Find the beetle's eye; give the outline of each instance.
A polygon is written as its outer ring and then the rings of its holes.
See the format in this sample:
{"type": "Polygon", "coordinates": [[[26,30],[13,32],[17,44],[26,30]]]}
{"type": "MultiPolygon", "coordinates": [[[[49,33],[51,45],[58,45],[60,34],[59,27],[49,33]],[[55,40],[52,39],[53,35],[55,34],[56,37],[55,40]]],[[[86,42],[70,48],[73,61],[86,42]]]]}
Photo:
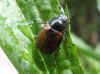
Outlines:
{"type": "Polygon", "coordinates": [[[65,25],[66,21],[66,20],[64,20],[63,22],[65,25]]]}

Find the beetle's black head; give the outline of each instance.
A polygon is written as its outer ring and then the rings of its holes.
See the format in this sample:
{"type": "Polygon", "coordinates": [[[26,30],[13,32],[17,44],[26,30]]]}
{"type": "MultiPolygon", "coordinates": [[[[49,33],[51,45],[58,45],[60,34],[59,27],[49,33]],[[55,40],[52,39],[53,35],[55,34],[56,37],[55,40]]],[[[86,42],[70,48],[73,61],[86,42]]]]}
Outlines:
{"type": "Polygon", "coordinates": [[[66,25],[67,17],[68,16],[66,16],[63,14],[51,20],[49,24],[50,24],[52,30],[53,29],[57,31],[62,32],[66,31],[67,23],[66,25]]]}

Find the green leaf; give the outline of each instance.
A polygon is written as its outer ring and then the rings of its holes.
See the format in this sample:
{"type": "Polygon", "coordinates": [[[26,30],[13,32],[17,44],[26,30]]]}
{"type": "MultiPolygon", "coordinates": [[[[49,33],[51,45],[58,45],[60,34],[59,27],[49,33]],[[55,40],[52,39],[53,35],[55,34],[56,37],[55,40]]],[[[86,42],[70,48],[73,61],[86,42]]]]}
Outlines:
{"type": "Polygon", "coordinates": [[[94,50],[93,52],[93,48],[87,44],[81,39],[73,34],[71,34],[71,35],[73,42],[76,46],[77,50],[83,54],[87,55],[87,56],[92,58],[98,61],[100,61],[100,54],[95,52],[94,50]]]}
{"type": "Polygon", "coordinates": [[[10,27],[6,24],[2,24],[2,26],[0,23],[0,44],[3,49],[7,55],[8,57],[14,65],[18,71],[19,73],[24,74],[22,73],[26,74],[30,73],[29,74],[33,72],[35,73],[35,71],[38,72],[35,67],[35,65],[33,61],[32,59],[31,61],[32,57],[31,55],[32,49],[31,51],[32,47],[32,43],[21,31],[20,33],[20,29],[19,31],[16,27],[14,28],[10,27]]]}
{"type": "MultiPolygon", "coordinates": [[[[58,55],[55,55],[55,53],[51,55],[47,55],[40,52],[35,46],[35,36],[40,32],[41,26],[39,23],[43,22],[47,22],[54,17],[60,14],[61,12],[59,8],[59,4],[58,0],[16,0],[16,2],[25,18],[30,25],[25,25],[26,20],[24,23],[23,21],[24,25],[20,25],[17,23],[13,24],[3,23],[7,21],[8,20],[0,18],[0,20],[3,20],[3,22],[0,22],[0,45],[3,49],[17,70],[20,74],[84,74],[84,73],[80,65],[80,64],[77,53],[76,48],[73,44],[71,39],[70,32],[70,24],[68,24],[67,31],[67,36],[66,34],[67,39],[62,42],[58,55]]],[[[67,12],[68,14],[68,11],[67,12]]]]}

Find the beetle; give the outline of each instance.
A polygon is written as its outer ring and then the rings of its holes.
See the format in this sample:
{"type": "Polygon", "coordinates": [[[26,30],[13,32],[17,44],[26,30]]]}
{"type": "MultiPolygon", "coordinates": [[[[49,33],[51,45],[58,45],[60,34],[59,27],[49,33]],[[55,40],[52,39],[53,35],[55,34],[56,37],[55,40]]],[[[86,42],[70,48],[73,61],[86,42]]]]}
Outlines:
{"type": "Polygon", "coordinates": [[[54,52],[59,50],[59,47],[63,38],[65,31],[66,33],[67,27],[67,21],[66,23],[67,19],[67,16],[66,16],[63,14],[60,15],[52,19],[49,23],[44,25],[44,26],[38,35],[35,42],[37,48],[42,52],[46,54],[52,54],[54,52]]]}

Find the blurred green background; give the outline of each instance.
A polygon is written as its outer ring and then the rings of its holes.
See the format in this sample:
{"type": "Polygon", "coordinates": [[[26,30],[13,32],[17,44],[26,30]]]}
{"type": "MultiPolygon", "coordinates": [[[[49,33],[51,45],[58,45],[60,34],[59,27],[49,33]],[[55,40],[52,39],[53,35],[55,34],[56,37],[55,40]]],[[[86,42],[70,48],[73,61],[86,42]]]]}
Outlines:
{"type": "MultiPolygon", "coordinates": [[[[84,74],[100,74],[100,24],[99,18],[100,20],[100,0],[56,0],[0,0],[0,45],[17,70],[20,74],[49,74],[83,74],[83,72],[81,73],[80,66],[81,66],[84,72],[84,74]],[[43,64],[46,69],[46,72],[39,69],[32,59],[35,57],[32,57],[32,49],[35,49],[33,41],[34,41],[34,34],[35,35],[38,33],[41,28],[40,24],[36,24],[42,22],[46,22],[50,20],[52,18],[60,14],[59,3],[65,10],[67,9],[69,10],[69,14],[71,26],[71,38],[73,42],[76,46],[77,52],[79,57],[78,58],[80,62],[81,63],[76,64],[77,69],[76,70],[77,71],[79,70],[80,72],[75,72],[75,68],[75,66],[69,64],[71,61],[67,58],[69,60],[65,60],[64,53],[59,55],[61,56],[63,56],[58,59],[58,68],[54,69],[53,73],[52,71],[53,69],[51,68],[49,69],[46,63],[47,62],[42,62],[45,64],[43,64]],[[58,73],[56,71],[60,66],[60,72],[58,73]],[[63,67],[62,66],[67,69],[64,69],[63,71],[63,67]],[[74,70],[74,72],[72,71],[70,70],[74,70]]],[[[70,58],[73,58],[72,60],[76,60],[73,62],[75,63],[79,61],[76,59],[77,54],[76,56],[71,55],[70,58]],[[73,57],[75,57],[75,59],[74,59],[73,57]]]]}
{"type": "MultiPolygon", "coordinates": [[[[65,0],[64,0],[63,0],[62,4],[65,8],[65,3],[66,4],[67,3],[69,10],[70,8],[71,24],[71,29],[72,33],[82,39],[86,44],[86,45],[90,46],[92,51],[98,53],[99,55],[96,56],[100,57],[100,4],[100,0],[82,0],[84,1],[80,0],[68,0],[68,3],[67,0],[66,1],[67,2],[66,3],[63,1],[65,1],[65,0]]],[[[94,55],[91,55],[90,57],[83,54],[80,54],[81,62],[81,63],[84,67],[86,71],[90,74],[100,74],[100,60],[98,61],[92,58],[89,58],[94,55]]],[[[76,44],[78,44],[78,45],[82,43],[77,42],[76,44]]],[[[87,47],[84,49],[89,50],[87,47]]],[[[89,54],[88,52],[87,54],[89,54]]]]}

